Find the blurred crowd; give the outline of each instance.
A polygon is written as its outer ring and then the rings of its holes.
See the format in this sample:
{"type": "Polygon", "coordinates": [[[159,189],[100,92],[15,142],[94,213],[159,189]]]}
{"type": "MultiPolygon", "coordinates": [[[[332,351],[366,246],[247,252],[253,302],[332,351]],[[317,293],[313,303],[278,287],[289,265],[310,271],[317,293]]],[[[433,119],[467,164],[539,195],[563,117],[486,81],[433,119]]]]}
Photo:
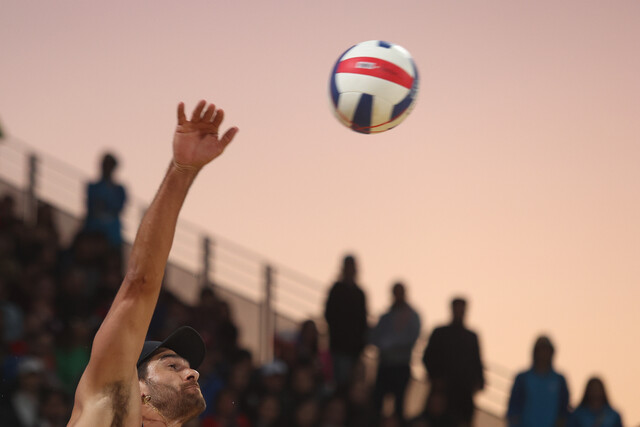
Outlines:
{"type": "MultiPolygon", "coordinates": [[[[485,386],[478,334],[465,327],[466,299],[457,297],[451,301],[451,322],[433,329],[421,357],[428,376],[429,392],[422,411],[410,419],[405,414],[405,396],[411,377],[412,352],[423,328],[420,317],[408,301],[408,291],[402,282],[391,286],[391,306],[374,325],[369,325],[365,293],[358,283],[356,258],[349,254],[341,260],[339,273],[327,296],[324,319],[304,320],[291,339],[275,339],[275,359],[260,366],[250,351],[241,346],[231,305],[217,295],[212,286],[202,286],[197,304],[191,308],[166,289],[161,293],[149,330],[148,339],[162,340],[179,326],[190,325],[200,332],[207,346],[207,356],[199,369],[201,389],[207,403],[206,411],[188,425],[195,427],[373,427],[377,426],[448,427],[473,426],[475,394],[485,386]],[[367,345],[376,346],[378,355],[375,381],[367,377],[362,355],[367,345]],[[317,321],[327,324],[329,340],[322,340],[317,321]]],[[[123,278],[123,259],[119,215],[126,201],[125,189],[113,181],[112,173],[118,162],[110,154],[103,159],[101,179],[87,186],[87,215],[71,244],[62,246],[52,207],[40,203],[34,223],[28,225],[21,217],[11,195],[3,195],[0,204],[0,427],[53,427],[66,425],[71,411],[75,388],[90,356],[92,338],[104,318],[123,278]]],[[[506,416],[508,426],[539,427],[622,427],[620,415],[610,406],[602,379],[594,377],[588,381],[580,404],[572,411],[566,379],[553,368],[554,345],[547,336],[535,339],[531,368],[515,376],[506,416]]]]}

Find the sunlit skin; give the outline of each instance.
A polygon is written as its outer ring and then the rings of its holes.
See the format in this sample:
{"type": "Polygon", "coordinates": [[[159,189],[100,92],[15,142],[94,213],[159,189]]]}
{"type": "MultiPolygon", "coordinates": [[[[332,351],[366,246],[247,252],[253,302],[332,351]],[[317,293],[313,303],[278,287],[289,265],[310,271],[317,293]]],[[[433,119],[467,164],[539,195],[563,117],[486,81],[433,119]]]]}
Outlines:
{"type": "Polygon", "coordinates": [[[142,381],[138,377],[136,366],[162,285],[165,267],[172,244],[178,216],[190,187],[201,169],[222,153],[238,131],[234,126],[220,136],[219,128],[224,116],[224,111],[203,100],[197,104],[188,119],[183,103],[179,103],[177,111],[177,124],[173,139],[173,158],[154,199],[144,215],[129,256],[125,277],[108,312],[93,341],[90,360],[76,389],[74,406],[68,426],[77,427],[121,427],[138,426],[153,427],[157,426],[178,427],[204,410],[205,405],[197,382],[199,375],[184,359],[171,350],[163,349],[148,360],[147,372],[142,381]]]}
{"type": "Polygon", "coordinates": [[[198,383],[199,373],[190,367],[189,362],[178,355],[172,350],[166,349],[159,352],[150,359],[147,365],[147,375],[145,380],[139,380],[141,396],[143,422],[145,426],[164,425],[171,425],[166,420],[172,420],[176,425],[180,425],[203,411],[206,406],[198,383]]]}

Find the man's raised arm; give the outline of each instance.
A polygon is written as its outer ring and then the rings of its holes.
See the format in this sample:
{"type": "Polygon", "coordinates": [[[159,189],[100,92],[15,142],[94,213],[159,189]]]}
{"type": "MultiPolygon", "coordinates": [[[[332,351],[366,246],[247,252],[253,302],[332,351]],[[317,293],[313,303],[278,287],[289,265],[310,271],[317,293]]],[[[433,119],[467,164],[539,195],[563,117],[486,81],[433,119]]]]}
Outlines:
{"type": "Polygon", "coordinates": [[[178,123],[173,142],[173,159],[152,203],[143,217],[132,248],[124,280],[105,319],[97,332],[93,344],[90,361],[83,375],[76,394],[76,403],[82,400],[82,395],[95,393],[111,385],[136,380],[136,365],[158,297],[167,260],[172,243],[179,212],[191,185],[200,169],[221,154],[237,133],[237,128],[231,128],[222,137],[218,137],[218,130],[224,115],[222,110],[216,110],[214,105],[201,101],[194,110],[190,120],[185,116],[183,103],[178,105],[178,123]]]}

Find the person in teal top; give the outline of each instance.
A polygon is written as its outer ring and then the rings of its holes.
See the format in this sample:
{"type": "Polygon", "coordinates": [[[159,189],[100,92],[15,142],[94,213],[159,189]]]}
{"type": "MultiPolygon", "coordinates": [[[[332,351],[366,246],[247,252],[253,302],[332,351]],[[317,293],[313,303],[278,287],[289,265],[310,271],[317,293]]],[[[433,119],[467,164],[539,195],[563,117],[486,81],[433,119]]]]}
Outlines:
{"type": "Polygon", "coordinates": [[[507,419],[509,427],[565,427],[568,416],[569,393],[565,377],[554,370],[552,361],[554,353],[554,347],[549,338],[541,335],[536,341],[533,352],[533,363],[530,369],[520,373],[516,377],[511,392],[508,406],[507,419]]]}
{"type": "Polygon", "coordinates": [[[609,403],[603,381],[597,377],[592,377],[587,383],[582,401],[576,409],[571,415],[567,427],[621,427],[623,426],[620,414],[612,408],[609,403]]]}
{"type": "Polygon", "coordinates": [[[103,156],[101,167],[101,176],[100,181],[89,183],[86,190],[87,196],[87,212],[85,220],[85,230],[90,231],[96,231],[102,233],[112,247],[118,248],[122,245],[121,224],[120,215],[126,203],[126,192],[125,188],[114,180],[113,175],[118,163],[114,155],[108,153],[103,156]]]}

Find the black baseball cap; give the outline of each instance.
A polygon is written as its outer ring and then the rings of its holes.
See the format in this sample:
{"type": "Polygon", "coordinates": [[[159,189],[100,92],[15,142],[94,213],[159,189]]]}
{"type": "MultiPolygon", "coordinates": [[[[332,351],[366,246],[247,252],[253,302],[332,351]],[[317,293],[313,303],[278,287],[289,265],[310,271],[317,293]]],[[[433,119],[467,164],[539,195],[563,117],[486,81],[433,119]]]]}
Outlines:
{"type": "Polygon", "coordinates": [[[181,357],[188,361],[192,369],[197,369],[202,362],[204,358],[206,350],[204,341],[197,331],[188,326],[184,326],[177,329],[172,333],[163,341],[145,341],[137,363],[137,368],[150,357],[159,348],[166,348],[172,350],[181,357]]]}

